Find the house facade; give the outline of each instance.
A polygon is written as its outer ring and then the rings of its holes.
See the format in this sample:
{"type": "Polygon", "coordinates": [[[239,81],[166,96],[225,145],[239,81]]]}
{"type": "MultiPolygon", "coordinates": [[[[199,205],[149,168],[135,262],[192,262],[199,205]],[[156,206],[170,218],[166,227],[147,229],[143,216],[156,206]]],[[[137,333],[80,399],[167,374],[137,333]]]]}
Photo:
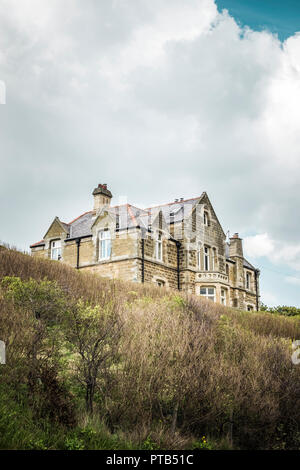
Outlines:
{"type": "Polygon", "coordinates": [[[42,240],[30,246],[32,255],[64,262],[77,269],[91,271],[105,277],[122,279],[127,281],[154,283],[159,286],[183,291],[204,297],[218,303],[246,310],[259,310],[259,271],[244,258],[242,240],[237,233],[227,239],[206,192],[197,198],[176,200],[170,203],[145,209],[141,209],[129,204],[115,206],[111,204],[112,195],[106,184],[100,184],[93,191],[94,204],[92,210],[84,213],[69,223],[62,222],[58,217],[54,219],[42,240]]]}

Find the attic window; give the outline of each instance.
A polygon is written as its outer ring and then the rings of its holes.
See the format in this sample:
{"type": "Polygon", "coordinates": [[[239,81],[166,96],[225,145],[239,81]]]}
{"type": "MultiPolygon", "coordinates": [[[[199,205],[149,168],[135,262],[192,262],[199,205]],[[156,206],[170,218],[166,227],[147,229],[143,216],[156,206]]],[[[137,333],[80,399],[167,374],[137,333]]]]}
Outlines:
{"type": "Polygon", "coordinates": [[[209,225],[209,216],[207,211],[204,211],[203,222],[204,220],[204,225],[207,226],[209,225]]]}

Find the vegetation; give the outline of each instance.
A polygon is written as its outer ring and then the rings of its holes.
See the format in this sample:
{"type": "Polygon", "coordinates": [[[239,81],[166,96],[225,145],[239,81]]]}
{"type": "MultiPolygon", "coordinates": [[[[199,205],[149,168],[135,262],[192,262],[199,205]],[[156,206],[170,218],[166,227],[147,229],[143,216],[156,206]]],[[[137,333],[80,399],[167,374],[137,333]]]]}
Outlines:
{"type": "Polygon", "coordinates": [[[73,269],[58,262],[36,259],[13,250],[3,249],[0,253],[0,339],[6,343],[6,365],[0,365],[0,449],[160,449],[300,449],[300,367],[291,363],[292,341],[300,338],[300,320],[297,316],[289,318],[264,312],[244,312],[223,307],[192,296],[186,296],[157,287],[108,280],[73,269]]]}
{"type": "Polygon", "coordinates": [[[285,306],[269,307],[263,304],[262,303],[261,310],[264,311],[280,315],[289,316],[300,316],[300,308],[299,308],[292,306],[285,306]]]}

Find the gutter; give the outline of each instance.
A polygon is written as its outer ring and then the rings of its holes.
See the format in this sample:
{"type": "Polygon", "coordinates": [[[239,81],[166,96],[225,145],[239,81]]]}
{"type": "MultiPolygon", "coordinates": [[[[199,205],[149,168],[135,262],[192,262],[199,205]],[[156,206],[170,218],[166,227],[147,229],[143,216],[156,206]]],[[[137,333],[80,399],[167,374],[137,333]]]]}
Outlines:
{"type": "Polygon", "coordinates": [[[77,238],[76,240],[77,248],[77,260],[76,269],[79,269],[80,252],[80,250],[81,238],[77,238]]]}
{"type": "Polygon", "coordinates": [[[259,304],[258,287],[258,278],[259,270],[255,269],[254,274],[255,278],[255,282],[256,298],[256,311],[259,311],[259,304]]]}
{"type": "Polygon", "coordinates": [[[142,268],[141,279],[143,284],[144,282],[144,277],[145,269],[144,260],[145,262],[144,257],[144,238],[142,238],[142,268]]]}

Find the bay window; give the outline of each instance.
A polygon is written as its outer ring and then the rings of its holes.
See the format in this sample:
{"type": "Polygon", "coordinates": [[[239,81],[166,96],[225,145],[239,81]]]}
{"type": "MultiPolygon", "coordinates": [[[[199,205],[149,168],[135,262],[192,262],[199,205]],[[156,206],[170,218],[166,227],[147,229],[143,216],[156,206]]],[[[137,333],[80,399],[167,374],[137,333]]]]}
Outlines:
{"type": "Polygon", "coordinates": [[[205,298],[214,302],[216,301],[215,288],[216,287],[201,287],[200,290],[200,296],[205,297],[205,298]]]}

